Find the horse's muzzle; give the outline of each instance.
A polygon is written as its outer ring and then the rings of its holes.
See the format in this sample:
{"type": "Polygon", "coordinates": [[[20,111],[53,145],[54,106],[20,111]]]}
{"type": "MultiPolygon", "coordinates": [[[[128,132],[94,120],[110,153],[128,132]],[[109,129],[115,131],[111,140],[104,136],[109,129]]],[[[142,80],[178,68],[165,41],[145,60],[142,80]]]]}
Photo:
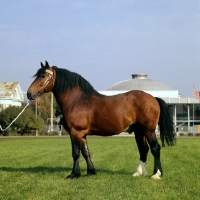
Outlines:
{"type": "Polygon", "coordinates": [[[27,97],[29,100],[33,100],[38,97],[37,93],[34,94],[29,91],[27,91],[27,97]]]}

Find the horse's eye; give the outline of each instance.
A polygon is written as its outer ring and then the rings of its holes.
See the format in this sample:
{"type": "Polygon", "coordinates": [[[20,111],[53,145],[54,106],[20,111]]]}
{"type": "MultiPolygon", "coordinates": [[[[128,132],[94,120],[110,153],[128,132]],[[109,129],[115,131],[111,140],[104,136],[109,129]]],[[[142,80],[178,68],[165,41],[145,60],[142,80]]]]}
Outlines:
{"type": "Polygon", "coordinates": [[[45,78],[45,74],[42,74],[42,78],[45,78]]]}

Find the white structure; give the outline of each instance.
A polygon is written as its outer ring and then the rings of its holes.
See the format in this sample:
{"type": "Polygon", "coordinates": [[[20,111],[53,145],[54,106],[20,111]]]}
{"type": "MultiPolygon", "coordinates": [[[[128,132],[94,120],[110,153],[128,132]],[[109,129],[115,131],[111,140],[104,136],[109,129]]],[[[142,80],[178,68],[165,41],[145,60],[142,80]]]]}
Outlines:
{"type": "Polygon", "coordinates": [[[189,98],[185,98],[180,95],[179,96],[178,90],[175,90],[164,84],[150,79],[147,79],[147,75],[145,74],[133,74],[131,79],[127,79],[129,80],[122,81],[110,87],[105,91],[98,91],[102,94],[107,95],[113,95],[126,92],[132,90],[141,90],[145,92],[150,94],[155,97],[159,97],[163,99],[167,104],[169,104],[171,114],[176,128],[177,134],[181,133],[185,134],[192,133],[195,135],[196,133],[200,133],[200,101],[195,98],[191,97],[189,98]]]}
{"type": "Polygon", "coordinates": [[[62,122],[62,115],[60,115],[56,118],[47,118],[47,131],[50,136],[50,132],[53,131],[58,132],[60,137],[62,132],[63,127],[62,122]]]}
{"type": "Polygon", "coordinates": [[[132,77],[132,79],[127,79],[129,80],[122,81],[108,88],[106,92],[105,93],[109,94],[109,92],[113,93],[124,92],[131,90],[141,90],[152,95],[153,96],[164,98],[179,98],[178,90],[174,90],[168,86],[162,83],[149,79],[147,79],[147,75],[145,74],[133,74],[132,77]]]}
{"type": "Polygon", "coordinates": [[[0,112],[4,109],[10,106],[22,106],[22,104],[24,101],[24,95],[19,83],[20,82],[0,82],[0,112]]]}

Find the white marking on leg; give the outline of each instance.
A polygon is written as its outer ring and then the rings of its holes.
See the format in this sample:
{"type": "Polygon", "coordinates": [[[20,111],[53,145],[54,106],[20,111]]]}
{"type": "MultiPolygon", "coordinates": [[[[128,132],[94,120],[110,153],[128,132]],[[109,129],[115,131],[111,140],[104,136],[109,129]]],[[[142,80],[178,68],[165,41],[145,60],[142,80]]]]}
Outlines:
{"type": "Polygon", "coordinates": [[[143,162],[140,160],[138,167],[136,171],[132,176],[136,177],[137,176],[146,176],[147,174],[146,167],[145,169],[146,164],[147,163],[143,162]]]}
{"type": "Polygon", "coordinates": [[[158,171],[153,175],[152,174],[151,179],[161,179],[161,174],[160,170],[156,170],[158,171]]]}

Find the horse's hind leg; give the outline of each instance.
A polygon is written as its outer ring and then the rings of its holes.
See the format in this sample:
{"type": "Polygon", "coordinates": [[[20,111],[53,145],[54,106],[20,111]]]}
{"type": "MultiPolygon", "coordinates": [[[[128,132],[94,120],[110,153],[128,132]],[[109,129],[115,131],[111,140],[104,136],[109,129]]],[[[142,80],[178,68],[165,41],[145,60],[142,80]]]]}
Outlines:
{"type": "Polygon", "coordinates": [[[87,143],[86,136],[82,138],[81,151],[82,154],[86,161],[87,165],[87,176],[94,175],[96,174],[96,171],[90,157],[90,155],[87,143]]]}
{"type": "Polygon", "coordinates": [[[148,132],[148,134],[146,134],[147,139],[151,149],[151,152],[154,157],[154,170],[153,174],[151,178],[154,179],[160,179],[160,177],[162,174],[163,173],[162,170],[160,159],[160,150],[161,148],[156,138],[155,132],[148,132]]]}
{"type": "Polygon", "coordinates": [[[72,140],[72,139],[71,137],[72,151],[72,155],[74,163],[72,171],[72,173],[66,177],[69,179],[77,178],[81,175],[80,172],[79,162],[80,152],[80,147],[81,149],[80,143],[77,143],[72,140]]]}
{"type": "Polygon", "coordinates": [[[135,131],[135,138],[138,148],[140,156],[140,159],[138,167],[136,171],[133,175],[134,176],[146,176],[147,174],[146,167],[145,169],[146,164],[147,156],[149,149],[146,139],[143,133],[142,135],[142,132],[136,131],[135,131]]]}

